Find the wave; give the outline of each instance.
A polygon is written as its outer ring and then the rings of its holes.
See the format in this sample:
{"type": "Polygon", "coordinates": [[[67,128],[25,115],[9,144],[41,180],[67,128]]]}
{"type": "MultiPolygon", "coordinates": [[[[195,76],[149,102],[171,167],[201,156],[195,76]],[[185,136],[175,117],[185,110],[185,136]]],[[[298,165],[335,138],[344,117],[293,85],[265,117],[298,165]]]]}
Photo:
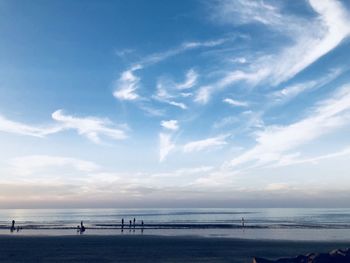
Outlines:
{"type": "MultiPolygon", "coordinates": [[[[248,225],[244,226],[237,224],[205,224],[199,223],[193,224],[179,224],[159,223],[157,224],[144,224],[144,226],[137,224],[135,226],[124,225],[123,229],[186,229],[350,229],[350,224],[282,224],[284,223],[279,224],[267,225],[268,224],[260,225],[248,225]]],[[[76,226],[68,225],[58,225],[52,224],[48,225],[42,224],[38,224],[34,225],[30,224],[22,224],[24,225],[19,225],[21,229],[40,230],[45,230],[76,229],[76,226]]],[[[109,224],[99,223],[97,224],[86,225],[86,229],[122,229],[122,224],[109,224]]],[[[10,225],[0,225],[0,229],[10,229],[10,225]]]]}

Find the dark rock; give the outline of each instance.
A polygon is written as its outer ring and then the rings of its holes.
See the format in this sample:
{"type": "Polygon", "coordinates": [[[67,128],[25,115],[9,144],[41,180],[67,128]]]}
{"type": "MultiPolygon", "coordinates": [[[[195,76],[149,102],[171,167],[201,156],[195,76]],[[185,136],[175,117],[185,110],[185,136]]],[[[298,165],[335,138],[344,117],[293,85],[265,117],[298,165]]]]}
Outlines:
{"type": "Polygon", "coordinates": [[[350,248],[343,250],[342,249],[338,249],[334,250],[329,253],[311,253],[304,255],[300,255],[296,257],[290,258],[281,258],[276,260],[272,260],[261,258],[255,258],[253,259],[253,263],[350,263],[350,248]]]}

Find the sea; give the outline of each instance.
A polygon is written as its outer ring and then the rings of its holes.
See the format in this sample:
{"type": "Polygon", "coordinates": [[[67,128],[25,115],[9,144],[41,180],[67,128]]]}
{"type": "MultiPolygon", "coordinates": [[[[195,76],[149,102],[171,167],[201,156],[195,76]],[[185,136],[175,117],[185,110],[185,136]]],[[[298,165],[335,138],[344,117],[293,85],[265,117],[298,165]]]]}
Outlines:
{"type": "Polygon", "coordinates": [[[197,208],[175,209],[119,209],[111,208],[109,209],[0,209],[0,235],[152,235],[185,236],[222,237],[232,238],[257,239],[329,241],[350,241],[350,208],[323,209],[317,208],[197,208]],[[76,228],[83,221],[86,231],[82,233],[76,228]],[[15,220],[15,231],[10,231],[12,220],[15,220]],[[125,225],[121,224],[123,218],[125,225]]]}

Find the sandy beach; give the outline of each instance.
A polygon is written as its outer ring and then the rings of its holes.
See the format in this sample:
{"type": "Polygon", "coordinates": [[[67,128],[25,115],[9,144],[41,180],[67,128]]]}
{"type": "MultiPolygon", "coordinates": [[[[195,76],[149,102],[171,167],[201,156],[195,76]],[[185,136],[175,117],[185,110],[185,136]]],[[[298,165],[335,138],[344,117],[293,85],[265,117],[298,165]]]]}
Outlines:
{"type": "Polygon", "coordinates": [[[260,257],[273,258],[285,257],[312,252],[327,252],[333,249],[350,247],[350,242],[326,242],[304,241],[252,240],[248,240],[225,238],[184,237],[184,236],[173,237],[140,235],[130,236],[91,236],[87,235],[75,236],[18,236],[2,235],[0,238],[0,262],[232,262],[242,263],[245,262],[251,262],[254,256],[260,257]]]}

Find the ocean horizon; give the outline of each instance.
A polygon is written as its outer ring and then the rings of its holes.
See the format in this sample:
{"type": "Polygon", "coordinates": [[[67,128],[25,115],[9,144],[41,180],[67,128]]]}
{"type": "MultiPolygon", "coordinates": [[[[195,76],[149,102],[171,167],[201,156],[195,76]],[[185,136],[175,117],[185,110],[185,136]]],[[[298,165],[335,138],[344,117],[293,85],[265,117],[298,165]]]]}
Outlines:
{"type": "Polygon", "coordinates": [[[15,235],[71,235],[80,234],[75,230],[82,220],[86,228],[86,235],[126,235],[130,234],[179,236],[188,235],[212,237],[222,237],[258,239],[313,240],[350,240],[350,208],[344,208],[210,208],[180,208],[128,209],[105,208],[95,209],[0,209],[0,234],[10,234],[11,220],[15,221],[20,230],[11,233],[15,235]],[[124,226],[120,225],[123,218],[125,222],[124,226]],[[135,226],[132,222],[135,217],[135,226]],[[132,221],[131,228],[128,222],[132,221]],[[143,220],[144,226],[140,225],[143,220]],[[244,226],[241,224],[244,219],[244,226]]]}

